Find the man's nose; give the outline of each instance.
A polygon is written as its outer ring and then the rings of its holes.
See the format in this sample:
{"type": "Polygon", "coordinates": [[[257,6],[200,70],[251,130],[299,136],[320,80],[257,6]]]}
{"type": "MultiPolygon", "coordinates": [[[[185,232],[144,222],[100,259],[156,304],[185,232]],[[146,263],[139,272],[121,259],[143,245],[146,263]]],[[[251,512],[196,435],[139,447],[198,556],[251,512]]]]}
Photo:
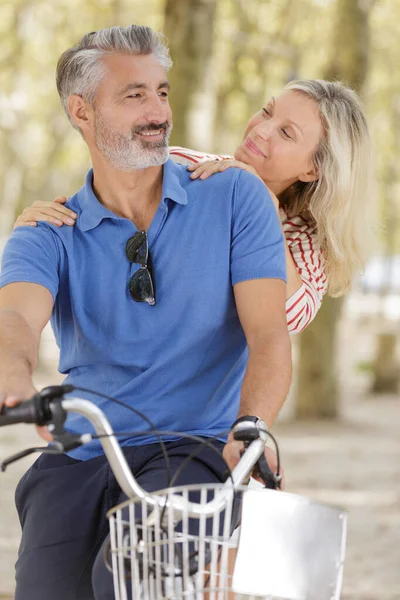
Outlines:
{"type": "Polygon", "coordinates": [[[146,106],[145,114],[148,121],[159,123],[164,123],[167,119],[168,105],[158,96],[154,97],[150,97],[147,99],[146,106]]]}

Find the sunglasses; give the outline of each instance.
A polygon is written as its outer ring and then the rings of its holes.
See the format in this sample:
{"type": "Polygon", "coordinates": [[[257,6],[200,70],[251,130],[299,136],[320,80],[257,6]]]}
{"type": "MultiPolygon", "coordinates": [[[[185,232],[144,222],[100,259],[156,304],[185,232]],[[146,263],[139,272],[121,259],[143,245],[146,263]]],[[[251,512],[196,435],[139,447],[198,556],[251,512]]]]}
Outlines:
{"type": "Polygon", "coordinates": [[[146,302],[153,307],[156,303],[155,294],[155,284],[151,256],[149,251],[147,234],[146,231],[141,231],[134,234],[126,243],[126,256],[131,263],[140,264],[141,268],[133,274],[129,281],[129,288],[132,299],[136,302],[146,302]]]}

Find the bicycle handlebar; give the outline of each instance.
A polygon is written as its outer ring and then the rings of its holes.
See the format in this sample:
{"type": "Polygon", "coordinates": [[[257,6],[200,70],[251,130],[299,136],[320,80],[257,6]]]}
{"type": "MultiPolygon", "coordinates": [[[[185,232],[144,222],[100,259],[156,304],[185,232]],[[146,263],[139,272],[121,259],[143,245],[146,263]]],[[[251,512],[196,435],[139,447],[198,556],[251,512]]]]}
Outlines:
{"type": "Polygon", "coordinates": [[[20,423],[35,424],[39,426],[47,425],[52,417],[52,413],[49,407],[49,402],[47,398],[43,398],[38,394],[37,394],[28,400],[22,402],[16,406],[12,407],[8,407],[4,405],[0,411],[0,427],[3,426],[20,423]]]}
{"type": "MultiPolygon", "coordinates": [[[[63,399],[64,389],[62,385],[46,389],[27,400],[14,407],[3,407],[0,413],[0,426],[21,423],[33,423],[39,425],[45,425],[51,422],[53,415],[53,410],[56,403],[61,405],[63,411],[81,414],[91,422],[97,434],[104,437],[100,437],[100,441],[111,468],[123,492],[130,498],[139,497],[154,508],[158,504],[162,509],[165,505],[171,506],[179,512],[188,511],[191,516],[210,515],[223,508],[228,498],[242,483],[250,474],[264,450],[265,442],[260,438],[251,442],[231,474],[231,478],[227,480],[221,492],[215,496],[213,500],[204,505],[186,501],[182,496],[155,496],[147,493],[137,482],[131,471],[110,424],[103,411],[90,401],[78,398],[71,398],[63,399]]],[[[81,436],[82,443],[88,443],[92,438],[90,434],[81,436]]]]}
{"type": "Polygon", "coordinates": [[[9,407],[3,406],[3,407],[0,413],[0,426],[21,423],[28,423],[32,424],[36,423],[37,418],[35,406],[31,403],[27,402],[24,402],[15,407],[9,407]]]}
{"type": "Polygon", "coordinates": [[[73,386],[69,385],[62,385],[60,386],[48,386],[30,398],[13,407],[3,406],[0,411],[0,427],[20,423],[35,424],[39,426],[43,426],[49,423],[53,417],[53,412],[50,404],[52,400],[61,399],[65,394],[73,391],[73,386]]]}

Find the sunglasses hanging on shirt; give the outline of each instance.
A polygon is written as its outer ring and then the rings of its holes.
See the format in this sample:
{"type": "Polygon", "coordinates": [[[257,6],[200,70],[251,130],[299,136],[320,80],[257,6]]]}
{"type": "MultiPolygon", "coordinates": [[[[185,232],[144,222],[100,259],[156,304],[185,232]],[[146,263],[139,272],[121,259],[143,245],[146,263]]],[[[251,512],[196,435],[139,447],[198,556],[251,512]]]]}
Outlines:
{"type": "Polygon", "coordinates": [[[129,261],[134,264],[140,264],[141,268],[133,274],[129,281],[129,288],[132,299],[136,302],[145,302],[152,306],[156,305],[155,292],[155,283],[152,262],[148,244],[147,232],[143,230],[134,234],[126,243],[126,255],[129,261]]]}

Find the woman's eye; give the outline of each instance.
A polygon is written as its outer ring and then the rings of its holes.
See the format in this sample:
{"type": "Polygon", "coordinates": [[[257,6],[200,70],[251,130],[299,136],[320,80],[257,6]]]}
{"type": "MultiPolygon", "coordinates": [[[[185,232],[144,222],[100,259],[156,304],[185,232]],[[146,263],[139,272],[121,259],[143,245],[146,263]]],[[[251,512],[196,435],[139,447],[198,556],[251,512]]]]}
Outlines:
{"type": "Polygon", "coordinates": [[[262,112],[264,113],[264,116],[268,116],[271,117],[271,115],[267,109],[266,108],[262,108],[262,112]]]}
{"type": "Polygon", "coordinates": [[[284,136],[288,139],[292,139],[292,138],[283,127],[281,130],[284,136]]]}

